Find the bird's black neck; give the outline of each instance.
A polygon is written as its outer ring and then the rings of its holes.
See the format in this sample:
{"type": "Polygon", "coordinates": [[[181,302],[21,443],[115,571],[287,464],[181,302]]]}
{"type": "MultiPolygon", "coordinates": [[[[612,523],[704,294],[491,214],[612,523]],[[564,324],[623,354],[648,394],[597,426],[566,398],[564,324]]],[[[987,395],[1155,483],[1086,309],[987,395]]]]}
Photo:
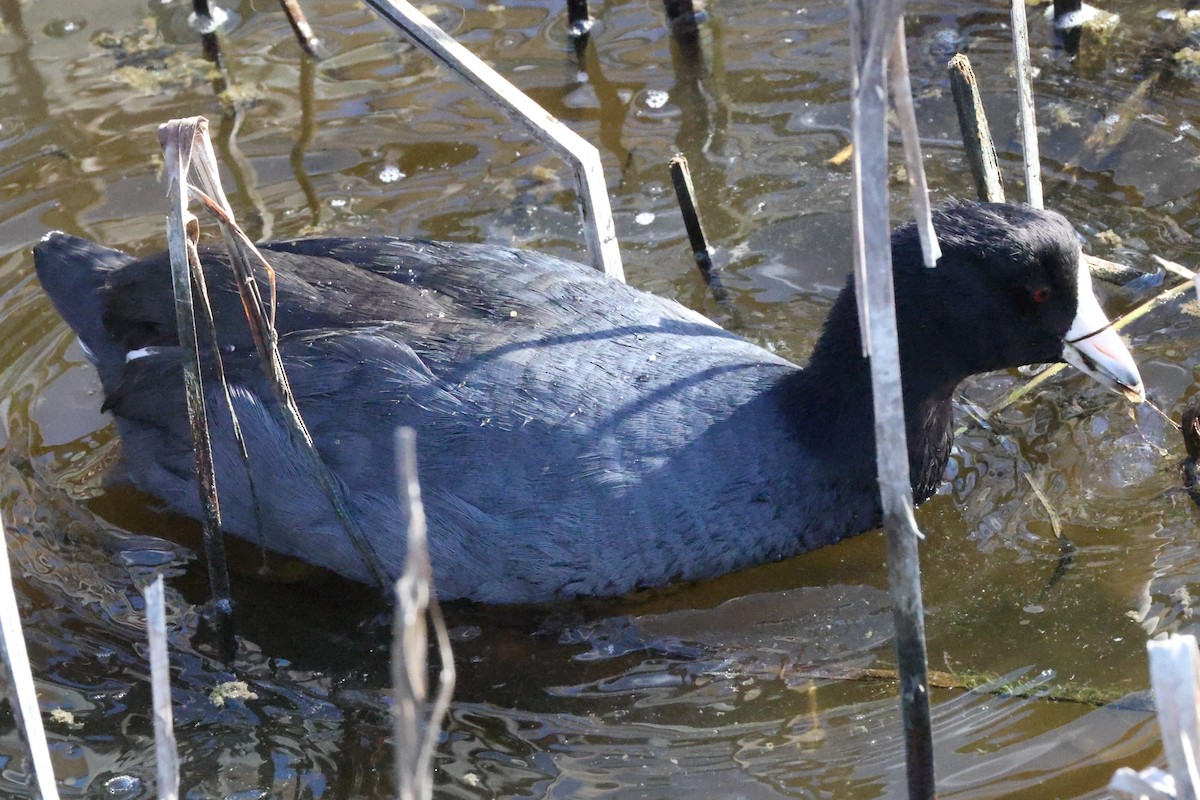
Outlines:
{"type": "MultiPolygon", "coordinates": [[[[801,443],[812,453],[832,453],[856,475],[875,475],[874,412],[869,359],[863,356],[853,295],[843,291],[806,368],[788,378],[791,384],[783,390],[801,443]]],[[[943,365],[931,365],[918,353],[907,352],[901,341],[901,373],[910,476],[916,503],[928,498],[938,486],[948,460],[952,441],[952,394],[960,380],[932,379],[933,375],[944,375],[943,365]]]]}

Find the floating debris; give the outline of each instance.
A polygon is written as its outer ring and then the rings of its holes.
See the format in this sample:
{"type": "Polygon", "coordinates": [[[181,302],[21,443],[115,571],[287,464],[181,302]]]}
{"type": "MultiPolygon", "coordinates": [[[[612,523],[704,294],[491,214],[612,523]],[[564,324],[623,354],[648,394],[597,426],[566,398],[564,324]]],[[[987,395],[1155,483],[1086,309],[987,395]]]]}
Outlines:
{"type": "Polygon", "coordinates": [[[655,109],[659,109],[665,106],[669,99],[669,94],[661,90],[648,90],[645,96],[645,103],[648,108],[655,109]]]}
{"type": "Polygon", "coordinates": [[[243,681],[227,681],[214,687],[209,694],[210,699],[217,707],[223,707],[227,700],[253,700],[258,698],[257,694],[250,690],[248,684],[243,681]]]}
{"type": "Polygon", "coordinates": [[[381,182],[385,184],[389,184],[399,181],[407,176],[396,164],[387,164],[381,171],[378,177],[381,182]]]}
{"type": "Polygon", "coordinates": [[[1200,79],[1200,49],[1191,47],[1185,47],[1174,53],[1174,58],[1176,63],[1178,75],[1189,80],[1195,80],[1200,79]]]}
{"type": "Polygon", "coordinates": [[[1052,19],[1056,28],[1060,31],[1080,28],[1103,39],[1112,33],[1120,23],[1120,15],[1084,3],[1079,10],[1070,12],[1059,17],[1054,18],[1054,5],[1047,6],[1046,15],[1048,19],[1052,19]]]}
{"type": "Polygon", "coordinates": [[[118,34],[107,31],[99,31],[90,39],[93,45],[111,51],[117,66],[112,73],[113,79],[144,95],[151,96],[161,94],[169,90],[182,91],[221,79],[219,70],[212,62],[186,48],[164,45],[153,17],[147,17],[133,30],[118,34]]]}
{"type": "Polygon", "coordinates": [[[83,727],[82,723],[76,721],[74,714],[69,710],[62,708],[50,709],[49,716],[50,722],[57,724],[63,725],[71,729],[78,729],[83,727]]]}

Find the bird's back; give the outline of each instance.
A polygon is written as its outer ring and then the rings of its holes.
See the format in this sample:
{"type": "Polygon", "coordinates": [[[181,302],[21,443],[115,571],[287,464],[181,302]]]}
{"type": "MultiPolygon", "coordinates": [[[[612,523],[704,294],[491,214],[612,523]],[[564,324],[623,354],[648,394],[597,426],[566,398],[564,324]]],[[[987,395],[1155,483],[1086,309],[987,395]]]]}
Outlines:
{"type": "MultiPolygon", "coordinates": [[[[298,403],[323,457],[340,480],[385,572],[397,575],[403,554],[403,522],[396,507],[391,430],[402,424],[417,429],[420,472],[440,592],[484,600],[542,600],[556,595],[612,594],[681,577],[699,578],[805,548],[805,526],[821,518],[821,469],[790,441],[774,388],[798,369],[671,301],[618,284],[585,267],[538,254],[487,247],[385,239],[278,242],[264,248],[277,273],[279,342],[298,403]]],[[[225,514],[230,531],[364,580],[371,578],[273,418],[274,402],[251,350],[239,300],[220,257],[206,253],[205,263],[234,400],[251,442],[254,498],[228,436],[224,412],[213,412],[225,514]],[[253,506],[255,496],[267,525],[258,531],[253,506]]],[[[165,256],[111,267],[102,285],[104,331],[120,345],[85,343],[99,358],[109,406],[119,421],[132,480],[190,513],[197,513],[165,256]]],[[[59,252],[78,255],[80,239],[50,237],[38,250],[39,272],[55,270],[59,252]]]]}

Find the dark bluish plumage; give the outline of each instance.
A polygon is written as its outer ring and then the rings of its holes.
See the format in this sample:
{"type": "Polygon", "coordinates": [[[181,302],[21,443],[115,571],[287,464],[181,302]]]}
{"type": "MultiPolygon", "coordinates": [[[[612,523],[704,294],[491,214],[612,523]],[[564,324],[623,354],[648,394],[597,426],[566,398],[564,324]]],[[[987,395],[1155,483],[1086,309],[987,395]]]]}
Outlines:
{"type": "MultiPolygon", "coordinates": [[[[334,472],[386,572],[400,573],[405,535],[396,504],[391,431],[400,424],[415,427],[437,589],[441,596],[505,602],[621,593],[637,587],[710,576],[809,550],[878,526],[869,366],[862,357],[852,287],[837,300],[808,368],[803,370],[674,303],[610,280],[588,267],[535,253],[493,247],[375,238],[275,242],[262,248],[277,271],[279,342],[298,402],[321,454],[334,472]]],[[[979,371],[1063,359],[1064,340],[1078,315],[1079,251],[1074,232],[1061,216],[1020,207],[959,204],[934,216],[944,255],[936,270],[921,267],[916,232],[910,224],[892,235],[914,495],[926,499],[941,479],[951,444],[950,394],[962,379],[979,371]]],[[[50,234],[35,250],[39,278],[96,363],[124,444],[127,471],[135,484],[191,515],[198,515],[166,256],[140,260],[64,234],[50,234]]],[[[363,581],[371,577],[277,422],[222,255],[203,254],[236,408],[248,438],[262,527],[256,524],[244,470],[234,449],[221,403],[211,404],[219,485],[228,531],[363,581]]]]}
{"type": "Polygon", "coordinates": [[[1194,502],[1200,505],[1200,395],[1195,395],[1185,406],[1182,412],[1180,428],[1182,437],[1184,441],[1187,457],[1181,464],[1185,486],[1194,502]]]}

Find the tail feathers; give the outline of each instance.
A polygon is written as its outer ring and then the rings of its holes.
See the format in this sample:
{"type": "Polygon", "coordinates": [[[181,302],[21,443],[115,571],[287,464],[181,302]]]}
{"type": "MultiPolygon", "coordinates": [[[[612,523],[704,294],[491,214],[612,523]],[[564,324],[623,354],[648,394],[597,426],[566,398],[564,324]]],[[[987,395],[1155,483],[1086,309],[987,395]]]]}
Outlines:
{"type": "Polygon", "coordinates": [[[40,282],[60,314],[77,334],[89,356],[103,372],[106,366],[123,364],[126,350],[106,332],[104,327],[105,287],[110,273],[137,259],[122,252],[86,240],[55,231],[45,235],[34,249],[36,271],[40,282]]]}

